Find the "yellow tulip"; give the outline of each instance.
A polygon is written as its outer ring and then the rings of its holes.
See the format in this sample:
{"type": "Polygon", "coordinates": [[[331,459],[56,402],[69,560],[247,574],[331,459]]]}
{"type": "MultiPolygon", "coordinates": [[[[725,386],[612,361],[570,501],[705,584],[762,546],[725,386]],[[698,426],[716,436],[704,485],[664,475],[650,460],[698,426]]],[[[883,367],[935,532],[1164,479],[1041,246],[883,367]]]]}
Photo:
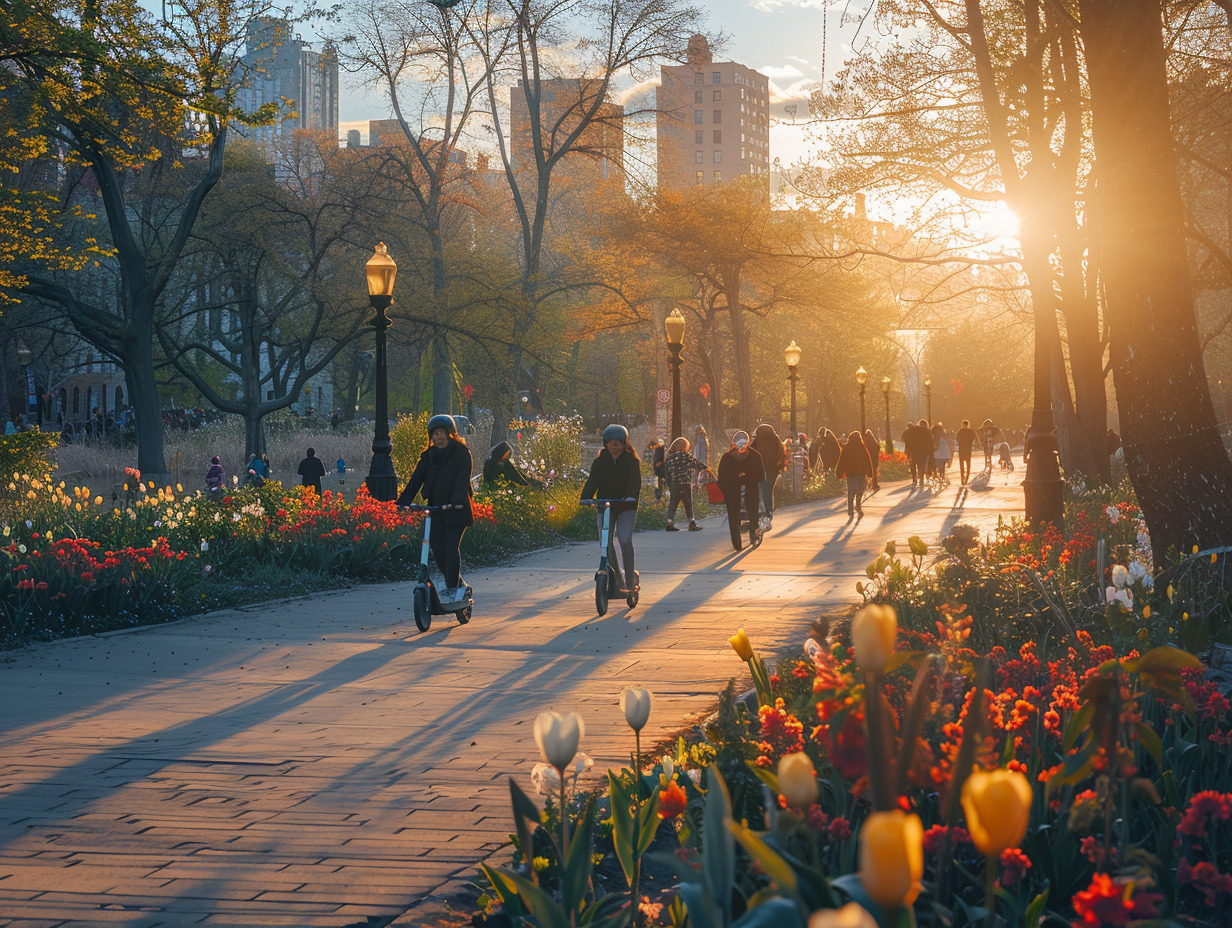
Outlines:
{"type": "Polygon", "coordinates": [[[1199,547],[1196,543],[1192,547],[1192,554],[1196,555],[1199,551],[1199,547]]]}
{"type": "Polygon", "coordinates": [[[811,915],[808,922],[808,928],[877,928],[877,923],[870,913],[856,902],[850,902],[838,909],[819,910],[811,915]]]}
{"type": "Polygon", "coordinates": [[[963,784],[961,800],[972,841],[984,855],[999,857],[1004,850],[1018,846],[1025,836],[1029,821],[1033,792],[1027,778],[1019,772],[1000,769],[992,771],[974,771],[963,784]]]}
{"type": "Polygon", "coordinates": [[[892,811],[872,813],[862,826],[860,833],[860,879],[868,896],[879,905],[885,908],[910,907],[920,892],[923,873],[923,830],[920,818],[897,809],[892,811]]]}
{"type": "Polygon", "coordinates": [[[861,609],[852,620],[852,637],[856,660],[863,671],[882,672],[894,651],[897,634],[897,618],[893,607],[874,604],[869,604],[861,609]]]}
{"type": "Polygon", "coordinates": [[[780,761],[777,772],[779,790],[791,808],[806,809],[817,801],[819,789],[814,766],[810,758],[802,752],[785,755],[780,761]]]}
{"type": "Polygon", "coordinates": [[[1151,614],[1151,610],[1149,605],[1143,607],[1143,619],[1149,619],[1151,614]]]}
{"type": "Polygon", "coordinates": [[[103,499],[101,495],[97,495],[94,500],[94,504],[97,506],[102,505],[103,499]]]}
{"type": "Polygon", "coordinates": [[[728,639],[729,643],[741,659],[747,662],[753,659],[753,650],[747,634],[743,628],[739,628],[735,635],[728,639]]]}

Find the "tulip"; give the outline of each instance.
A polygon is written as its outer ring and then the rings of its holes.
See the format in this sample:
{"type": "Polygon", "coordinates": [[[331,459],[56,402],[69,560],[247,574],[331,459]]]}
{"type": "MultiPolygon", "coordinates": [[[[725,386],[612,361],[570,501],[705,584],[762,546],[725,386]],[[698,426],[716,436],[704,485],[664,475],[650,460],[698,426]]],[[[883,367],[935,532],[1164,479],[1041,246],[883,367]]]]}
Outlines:
{"type": "Polygon", "coordinates": [[[659,792],[659,801],[658,815],[660,819],[667,820],[682,814],[687,809],[687,795],[681,786],[673,779],[664,790],[659,792]]]}
{"type": "Polygon", "coordinates": [[[998,858],[1002,852],[1019,845],[1026,834],[1033,797],[1032,789],[1024,774],[999,768],[993,771],[975,771],[967,778],[962,787],[961,800],[972,841],[984,855],[998,858]]]}
{"type": "Polygon", "coordinates": [[[577,752],[584,729],[583,721],[577,713],[570,713],[563,715],[551,711],[538,714],[535,720],[533,730],[535,740],[545,761],[559,771],[563,771],[570,763],[577,752]]]}
{"type": "Polygon", "coordinates": [[[811,915],[808,922],[808,928],[877,928],[877,923],[870,913],[856,902],[850,902],[838,909],[819,910],[811,915]]]}
{"type": "Polygon", "coordinates": [[[779,790],[790,806],[797,809],[806,809],[817,801],[819,790],[815,769],[810,758],[802,752],[785,755],[780,761],[777,770],[779,790]]]}
{"type": "Polygon", "coordinates": [[[741,659],[747,662],[753,659],[753,650],[747,634],[743,628],[739,628],[735,635],[728,639],[729,643],[741,659]]]}
{"type": "Polygon", "coordinates": [[[883,671],[894,651],[897,634],[897,618],[893,607],[874,604],[869,604],[861,609],[852,620],[852,637],[856,660],[863,671],[878,673],[883,671]]]}
{"type": "Polygon", "coordinates": [[[911,906],[920,891],[923,872],[923,830],[920,818],[895,809],[894,811],[871,813],[860,830],[860,879],[868,896],[879,905],[888,909],[911,906]]]}
{"type": "Polygon", "coordinates": [[[651,693],[643,688],[626,688],[621,696],[620,702],[627,724],[636,732],[640,732],[646,725],[649,717],[651,706],[651,693]]]}

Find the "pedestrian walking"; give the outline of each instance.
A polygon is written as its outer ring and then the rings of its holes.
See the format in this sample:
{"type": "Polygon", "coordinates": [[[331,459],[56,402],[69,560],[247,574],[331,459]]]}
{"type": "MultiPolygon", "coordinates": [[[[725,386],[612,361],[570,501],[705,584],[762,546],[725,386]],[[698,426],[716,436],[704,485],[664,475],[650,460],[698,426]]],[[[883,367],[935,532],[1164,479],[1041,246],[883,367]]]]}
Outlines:
{"type": "Polygon", "coordinates": [[[266,453],[262,453],[261,458],[262,473],[261,474],[264,479],[268,480],[271,476],[271,465],[269,457],[266,453]]]}
{"type": "Polygon", "coordinates": [[[221,496],[225,483],[225,470],[221,464],[220,457],[216,455],[212,457],[205,476],[205,485],[207,492],[210,496],[221,496]]]}
{"type": "Polygon", "coordinates": [[[946,472],[952,456],[952,446],[949,438],[946,434],[942,425],[938,423],[936,427],[936,445],[934,451],[934,469],[942,485],[948,484],[946,472]]]}
{"type": "Polygon", "coordinates": [[[709,460],[709,441],[707,433],[704,427],[700,424],[696,426],[692,452],[698,461],[708,466],[709,460]]]}
{"type": "Polygon", "coordinates": [[[466,593],[460,573],[460,545],[466,529],[474,523],[471,501],[472,492],[470,480],[473,462],[465,440],[457,434],[456,424],[451,416],[439,414],[430,419],[427,427],[429,438],[408,483],[397,500],[397,506],[412,506],[417,494],[429,505],[450,507],[438,514],[433,514],[429,543],[434,558],[443,575],[447,588],[440,598],[444,602],[452,602],[466,593]]]}
{"type": "Polygon", "coordinates": [[[869,455],[872,469],[871,482],[873,493],[880,490],[879,476],[880,462],[880,445],[875,435],[871,429],[866,429],[862,437],[866,449],[869,455]]]}
{"type": "Polygon", "coordinates": [[[708,472],[708,467],[690,452],[691,446],[689,440],[682,436],[675,439],[669,447],[664,466],[669,497],[667,532],[679,531],[673,520],[678,507],[683,502],[685,514],[689,522],[689,531],[697,531],[701,529],[694,516],[692,485],[697,475],[708,472]]]}
{"type": "Polygon", "coordinates": [[[761,507],[766,516],[772,519],[774,510],[774,490],[780,475],[785,469],[786,456],[783,443],[770,423],[761,423],[756,428],[750,443],[753,450],[757,452],[761,459],[764,474],[759,491],[761,507]]]}
{"type": "Polygon", "coordinates": [[[966,486],[970,478],[972,453],[977,436],[975,430],[971,428],[970,421],[963,419],[959,430],[954,437],[958,453],[961,485],[966,486]]]}
{"type": "Polygon", "coordinates": [[[872,473],[872,463],[860,432],[852,430],[842,447],[840,457],[835,470],[836,476],[841,478],[845,477],[847,482],[847,497],[850,523],[856,515],[863,516],[862,501],[867,482],[872,473]]]}
{"type": "Polygon", "coordinates": [[[979,434],[985,459],[984,473],[991,475],[993,468],[992,460],[994,439],[1000,434],[1000,429],[993,424],[992,420],[988,418],[980,425],[979,434]]]}
{"type": "Polygon", "coordinates": [[[764,470],[760,455],[751,447],[748,432],[738,430],[733,437],[731,446],[720,458],[717,477],[718,486],[724,495],[732,547],[737,551],[742,551],[740,532],[742,517],[742,496],[745,510],[748,514],[750,544],[756,541],[758,529],[758,499],[759,489],[764,477],[764,470]]]}
{"type": "Polygon", "coordinates": [[[841,455],[841,446],[836,434],[827,427],[823,429],[819,458],[822,464],[823,476],[825,472],[833,472],[841,455]]]}
{"type": "Polygon", "coordinates": [[[655,502],[661,500],[665,482],[664,463],[666,455],[664,444],[654,437],[647,446],[647,453],[651,460],[652,470],[655,480],[655,502]]]}
{"type": "Polygon", "coordinates": [[[321,480],[327,472],[323,463],[316,455],[314,448],[308,447],[306,453],[306,457],[301,461],[297,472],[301,478],[301,486],[312,488],[318,496],[322,496],[321,480]]]}

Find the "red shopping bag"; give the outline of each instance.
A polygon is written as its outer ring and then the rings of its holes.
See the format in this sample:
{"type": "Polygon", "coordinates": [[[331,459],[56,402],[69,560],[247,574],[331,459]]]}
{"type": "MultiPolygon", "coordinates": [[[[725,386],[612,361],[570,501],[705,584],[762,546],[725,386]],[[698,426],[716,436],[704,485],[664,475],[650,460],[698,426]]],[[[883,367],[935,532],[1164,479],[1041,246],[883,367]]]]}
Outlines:
{"type": "Polygon", "coordinates": [[[709,482],[705,484],[708,500],[712,505],[724,502],[724,495],[716,482],[709,482]]]}

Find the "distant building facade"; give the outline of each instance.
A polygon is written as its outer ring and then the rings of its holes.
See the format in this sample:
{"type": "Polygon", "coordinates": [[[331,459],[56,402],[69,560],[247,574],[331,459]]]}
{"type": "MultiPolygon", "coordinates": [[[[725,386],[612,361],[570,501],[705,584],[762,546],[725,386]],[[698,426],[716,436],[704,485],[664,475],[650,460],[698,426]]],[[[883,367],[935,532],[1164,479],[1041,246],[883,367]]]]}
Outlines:
{"type": "Polygon", "coordinates": [[[332,44],[327,43],[323,51],[316,52],[293,31],[293,24],[286,20],[269,17],[258,17],[249,26],[243,63],[245,77],[237,101],[244,110],[251,112],[268,103],[275,104],[290,114],[270,125],[245,128],[245,134],[260,142],[271,143],[290,136],[293,131],[300,129],[338,134],[339,70],[337,56],[332,44]]]}
{"type": "Polygon", "coordinates": [[[661,189],[682,189],[698,185],[712,185],[745,176],[756,177],[768,184],[770,165],[769,140],[769,78],[737,62],[714,62],[707,39],[697,34],[689,40],[686,65],[662,66],[656,114],[658,182],[661,189]]]}
{"type": "MultiPolygon", "coordinates": [[[[568,177],[582,186],[624,182],[624,109],[621,105],[605,101],[599,105],[595,118],[587,126],[554,172],[554,176],[568,177]]],[[[540,122],[545,153],[550,155],[579,124],[582,112],[588,112],[594,105],[594,95],[598,93],[598,83],[579,79],[554,78],[540,81],[540,122]]],[[[534,138],[530,113],[523,85],[520,80],[518,85],[510,89],[510,154],[515,171],[532,171],[535,163],[534,138]]]]}

